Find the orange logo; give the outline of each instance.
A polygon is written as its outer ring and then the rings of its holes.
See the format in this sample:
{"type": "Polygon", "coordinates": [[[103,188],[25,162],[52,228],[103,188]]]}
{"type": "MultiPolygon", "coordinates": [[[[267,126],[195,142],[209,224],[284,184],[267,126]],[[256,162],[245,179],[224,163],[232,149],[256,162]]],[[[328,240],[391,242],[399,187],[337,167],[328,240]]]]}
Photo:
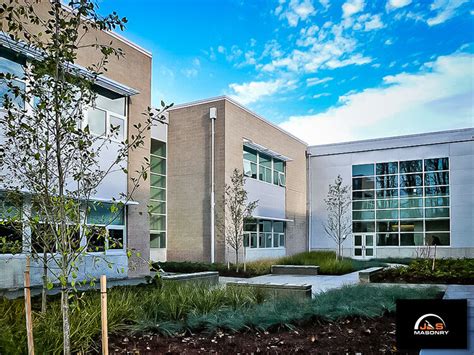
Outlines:
{"type": "Polygon", "coordinates": [[[445,321],[439,316],[435,314],[429,313],[431,314],[424,314],[423,316],[419,317],[415,324],[414,329],[414,335],[446,335],[450,332],[447,329],[445,321]]]}

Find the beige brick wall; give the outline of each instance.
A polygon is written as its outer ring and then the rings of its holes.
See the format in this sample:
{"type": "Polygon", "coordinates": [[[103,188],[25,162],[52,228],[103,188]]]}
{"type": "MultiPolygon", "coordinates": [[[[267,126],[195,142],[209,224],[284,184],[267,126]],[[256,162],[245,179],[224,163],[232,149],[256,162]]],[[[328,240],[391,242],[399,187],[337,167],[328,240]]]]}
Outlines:
{"type": "Polygon", "coordinates": [[[168,133],[168,211],[167,260],[210,261],[210,175],[211,167],[210,163],[211,145],[211,124],[209,116],[209,107],[217,107],[218,114],[215,130],[216,174],[216,196],[222,194],[222,182],[219,178],[219,171],[224,171],[224,102],[217,102],[170,110],[168,133]]]}
{"type": "Polygon", "coordinates": [[[248,138],[259,144],[292,158],[287,164],[287,178],[286,201],[287,218],[295,220],[287,223],[287,250],[289,254],[307,250],[306,210],[306,145],[229,101],[224,99],[216,101],[173,109],[170,113],[170,121],[168,137],[168,230],[167,260],[176,260],[210,261],[210,130],[209,107],[217,107],[218,113],[216,124],[216,261],[225,262],[225,246],[222,228],[224,185],[228,183],[234,167],[243,170],[242,151],[243,138],[248,138]]]}
{"type": "MultiPolygon", "coordinates": [[[[81,43],[93,43],[97,42],[105,44],[111,43],[116,48],[122,48],[125,57],[118,58],[114,56],[110,57],[105,75],[111,79],[138,90],[138,94],[129,99],[128,135],[136,134],[133,125],[145,121],[146,117],[142,115],[151,104],[151,70],[152,58],[132,45],[115,37],[108,32],[88,32],[81,43]]],[[[132,258],[129,264],[133,267],[129,271],[128,276],[137,276],[149,274],[149,268],[147,262],[149,258],[149,225],[147,209],[149,198],[149,180],[142,182],[133,195],[133,200],[138,201],[139,205],[129,207],[127,235],[128,239],[128,247],[134,249],[141,254],[141,258],[132,258]]],[[[149,155],[150,131],[145,131],[145,137],[146,147],[130,152],[128,169],[131,174],[144,164],[149,155]]],[[[101,56],[97,50],[92,48],[83,48],[78,52],[77,64],[85,67],[89,65],[97,63],[101,56]]],[[[47,18],[50,1],[44,0],[34,4],[36,13],[43,18],[47,18]]],[[[129,179],[129,194],[133,186],[129,179]]],[[[32,30],[38,32],[34,27],[32,30]]]]}
{"type": "Polygon", "coordinates": [[[286,218],[294,220],[287,223],[286,240],[286,248],[288,255],[307,250],[306,192],[307,188],[306,175],[306,144],[295,139],[268,123],[229,101],[226,101],[226,165],[225,169],[226,181],[229,182],[232,171],[236,168],[243,171],[242,144],[244,138],[249,139],[256,143],[288,157],[293,160],[286,163],[286,218]]]}

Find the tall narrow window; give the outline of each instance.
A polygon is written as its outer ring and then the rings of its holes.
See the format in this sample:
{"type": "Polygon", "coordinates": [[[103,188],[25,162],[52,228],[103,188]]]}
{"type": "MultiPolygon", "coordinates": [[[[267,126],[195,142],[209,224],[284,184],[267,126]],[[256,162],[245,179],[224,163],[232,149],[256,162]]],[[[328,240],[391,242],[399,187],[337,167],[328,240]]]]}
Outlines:
{"type": "Polygon", "coordinates": [[[155,139],[151,139],[150,158],[150,200],[149,204],[150,222],[150,248],[166,248],[166,190],[167,186],[166,177],[166,143],[155,139]]]}

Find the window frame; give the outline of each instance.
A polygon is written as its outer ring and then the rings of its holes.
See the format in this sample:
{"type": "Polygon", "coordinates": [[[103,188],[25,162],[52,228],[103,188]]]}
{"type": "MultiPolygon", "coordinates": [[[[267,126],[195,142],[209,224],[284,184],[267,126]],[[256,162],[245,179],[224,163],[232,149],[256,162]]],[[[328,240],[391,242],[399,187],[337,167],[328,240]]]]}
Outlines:
{"type": "Polygon", "coordinates": [[[287,162],[284,160],[276,158],[271,155],[261,152],[255,149],[249,147],[243,144],[243,172],[245,177],[264,183],[285,188],[286,188],[287,162]],[[268,157],[271,163],[269,167],[265,166],[261,166],[261,155],[268,157]],[[264,169],[266,178],[267,170],[269,170],[270,176],[270,181],[260,179],[260,175],[261,169],[264,169]],[[256,162],[250,160],[245,158],[246,149],[251,150],[251,152],[247,151],[247,153],[251,153],[256,155],[256,162]],[[283,172],[279,170],[275,169],[275,161],[283,163],[283,172]],[[251,170],[254,165],[256,170],[255,171],[256,175],[254,178],[251,170]],[[277,178],[278,183],[275,183],[275,178],[277,178]],[[250,167],[250,170],[246,169],[250,167]]]}

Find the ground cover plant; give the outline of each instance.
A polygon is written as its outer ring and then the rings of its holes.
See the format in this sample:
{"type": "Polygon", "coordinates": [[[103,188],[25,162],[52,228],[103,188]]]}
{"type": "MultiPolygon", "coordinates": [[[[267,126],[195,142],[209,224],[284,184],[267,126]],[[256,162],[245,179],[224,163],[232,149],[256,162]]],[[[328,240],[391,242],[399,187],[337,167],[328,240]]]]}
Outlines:
{"type": "Polygon", "coordinates": [[[439,259],[435,261],[435,266],[434,270],[432,269],[433,263],[433,259],[420,259],[414,260],[406,267],[400,267],[387,269],[373,277],[373,282],[386,282],[409,283],[429,283],[452,284],[474,284],[474,259],[463,258],[465,259],[439,259]]]}
{"type": "Polygon", "coordinates": [[[270,273],[271,265],[283,264],[286,265],[316,265],[320,266],[320,274],[325,275],[340,275],[376,266],[385,266],[389,263],[407,264],[413,259],[383,259],[359,260],[348,258],[341,260],[336,260],[336,255],[334,251],[313,251],[309,252],[305,252],[286,257],[247,262],[246,265],[246,271],[240,270],[238,273],[234,264],[229,265],[221,263],[185,262],[162,262],[154,264],[155,269],[160,268],[167,272],[186,273],[209,271],[218,271],[221,276],[254,277],[270,273]]]}
{"type": "MultiPolygon", "coordinates": [[[[292,299],[266,300],[257,293],[241,289],[211,288],[201,285],[167,284],[163,286],[157,285],[113,288],[108,293],[108,312],[109,332],[118,336],[129,336],[144,334],[159,334],[165,336],[194,332],[212,333],[218,331],[242,332],[251,329],[263,331],[272,331],[281,327],[292,328],[307,322],[317,321],[327,322],[348,317],[378,317],[395,310],[395,300],[401,298],[434,298],[440,292],[434,288],[420,290],[397,287],[351,286],[321,294],[312,300],[296,300],[292,299]]],[[[86,293],[72,303],[71,316],[71,347],[73,352],[98,351],[100,339],[100,294],[94,291],[86,293]]],[[[0,299],[0,353],[26,353],[26,338],[24,322],[24,308],[22,299],[14,300],[0,299]]],[[[60,353],[62,349],[60,303],[58,299],[52,299],[49,312],[42,314],[38,312],[39,304],[37,299],[33,315],[35,344],[38,353],[60,353]]]]}

